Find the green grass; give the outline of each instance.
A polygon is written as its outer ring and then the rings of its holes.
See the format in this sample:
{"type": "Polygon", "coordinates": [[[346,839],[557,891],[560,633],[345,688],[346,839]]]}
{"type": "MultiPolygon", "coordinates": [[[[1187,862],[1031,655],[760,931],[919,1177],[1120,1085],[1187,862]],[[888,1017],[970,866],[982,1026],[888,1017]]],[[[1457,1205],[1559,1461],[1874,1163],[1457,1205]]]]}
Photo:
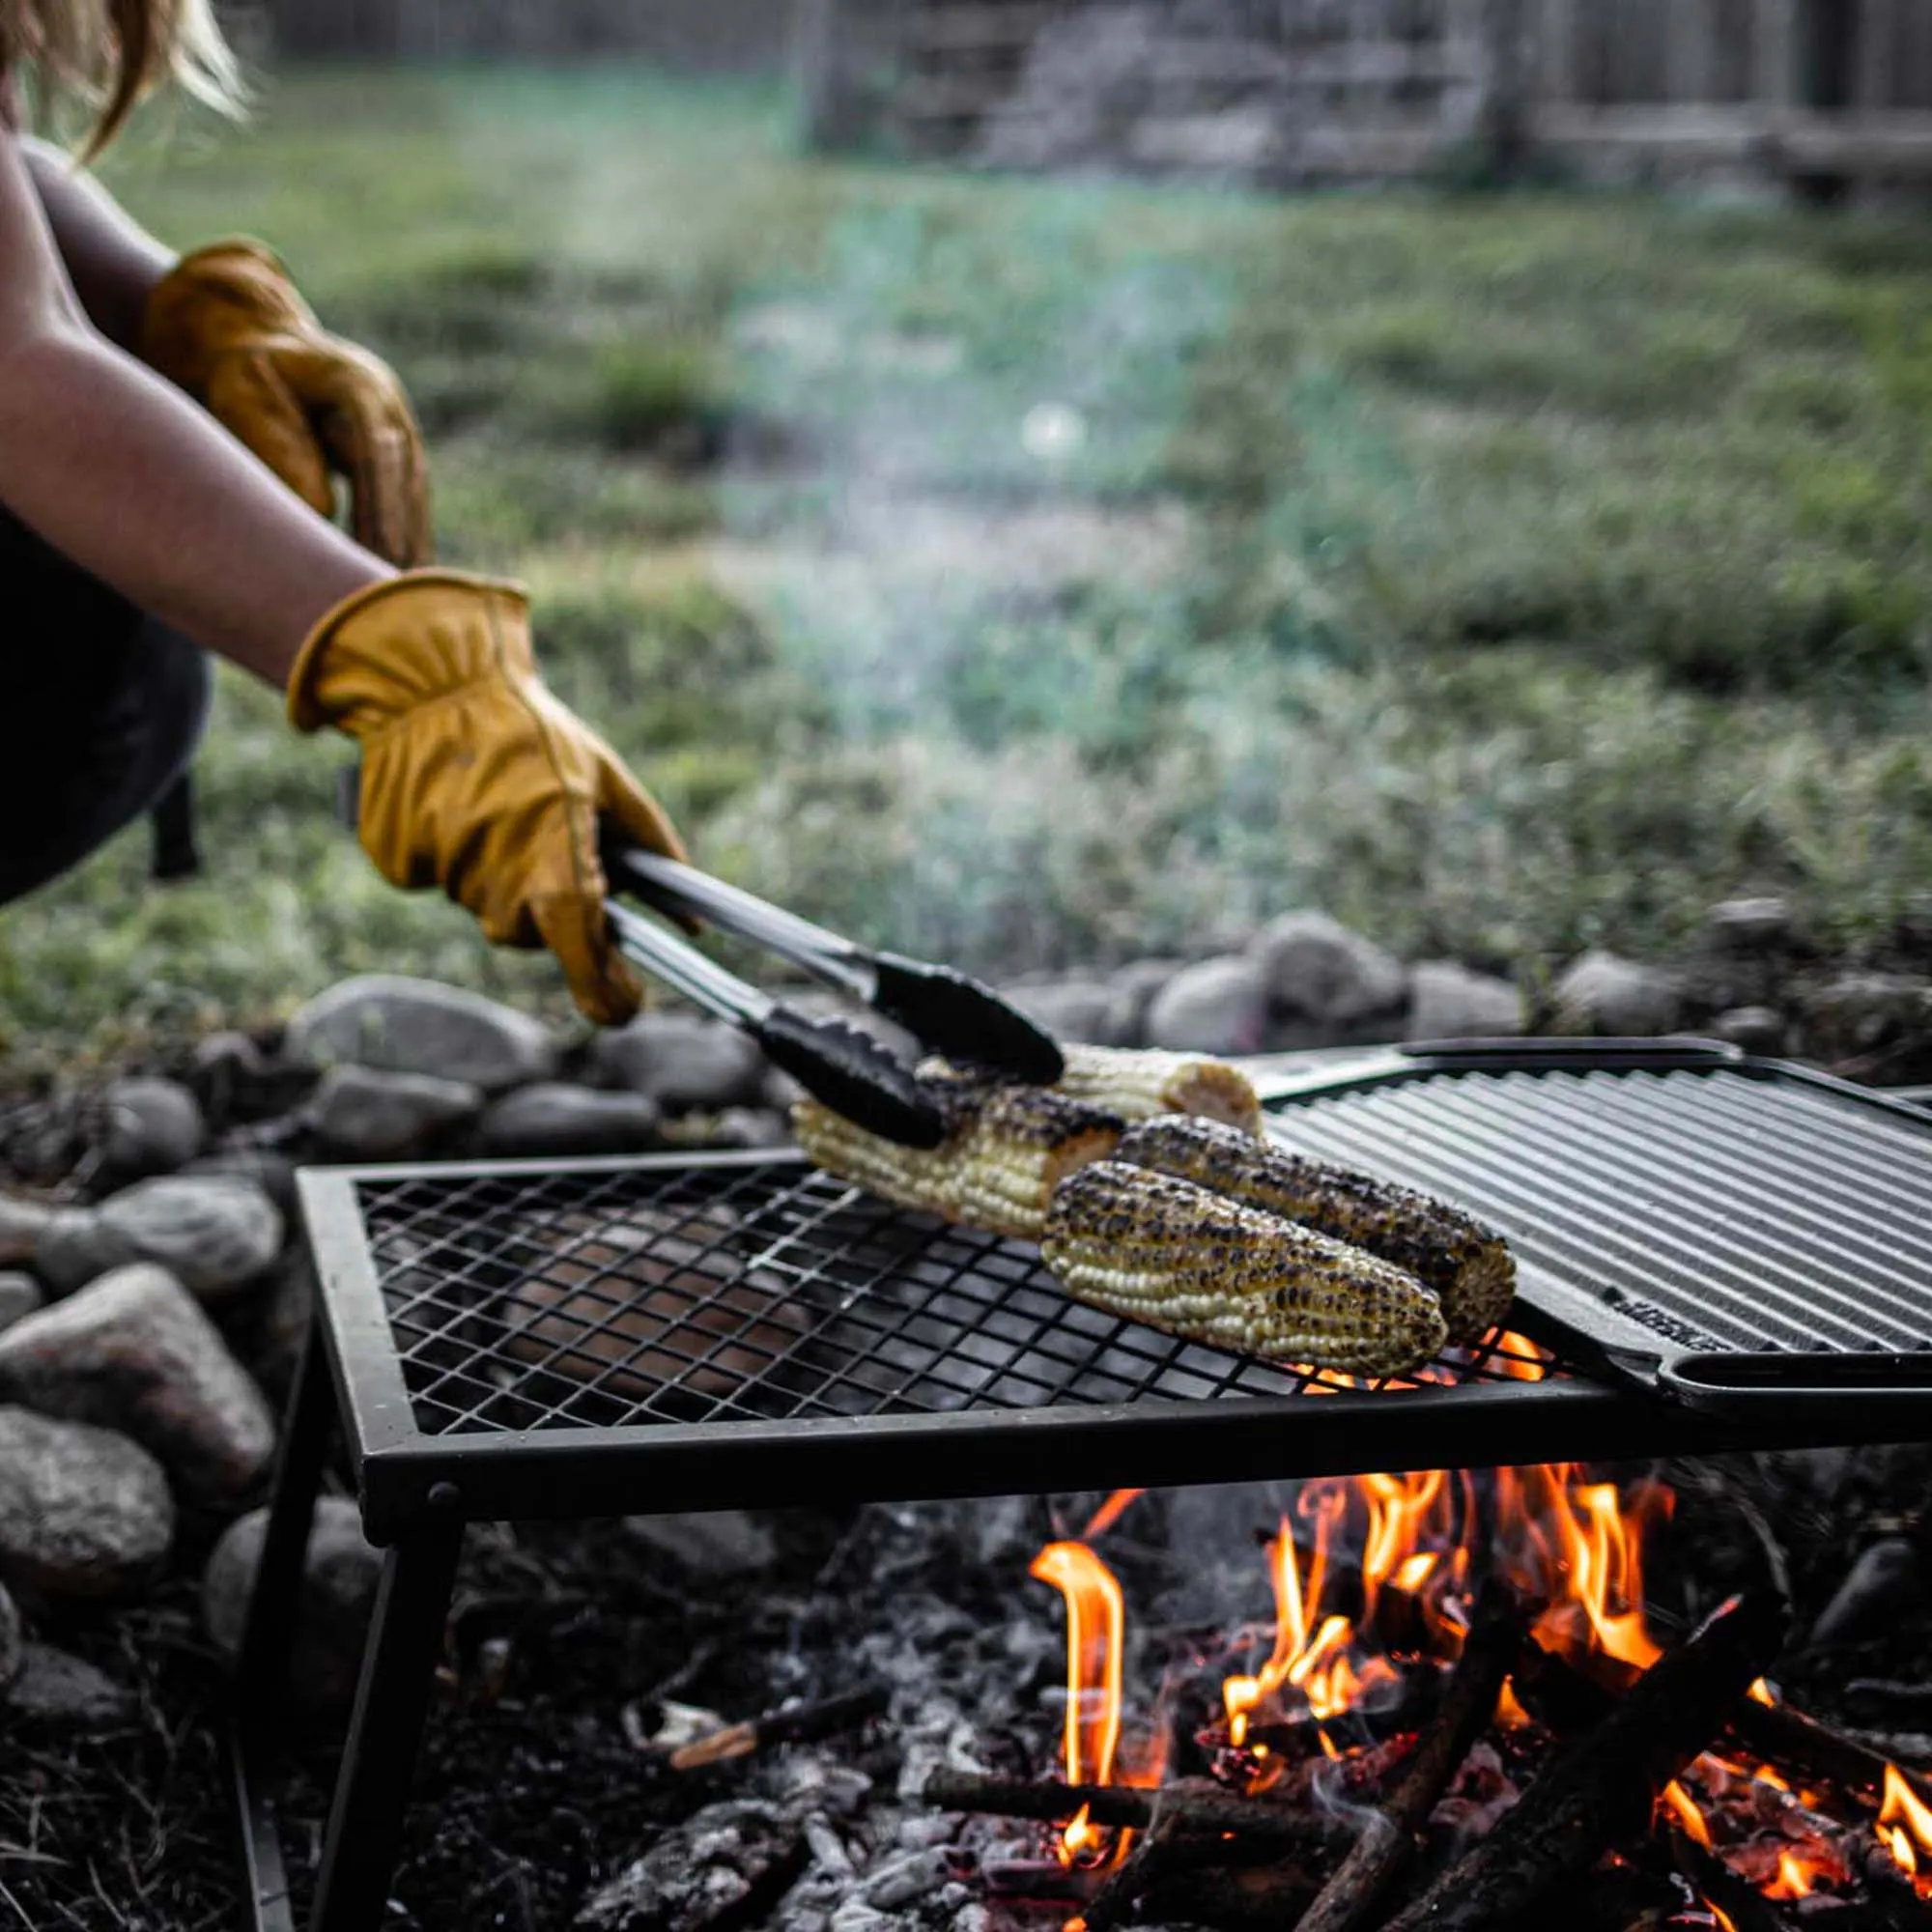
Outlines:
{"type": "MultiPolygon", "coordinates": [[[[800,158],[775,96],[605,71],[315,74],[272,83],[252,128],[143,132],[112,170],[127,202],[177,243],[243,229],[273,240],[327,318],[397,362],[432,433],[443,554],[532,583],[550,674],[659,787],[716,868],[856,931],[995,971],[1207,946],[1287,905],[1318,901],[1394,946],[1534,973],[1590,942],[1653,952],[1682,943],[1706,900],[1740,889],[1789,891],[1827,944],[1875,948],[1932,860],[1932,226],[1851,216],[1714,211],[1637,199],[1412,193],[1287,200],[1141,186],[1005,180],[800,158]]],[[[107,1046],[154,1028],[274,1011],[345,971],[379,966],[455,978],[561,1009],[546,964],[490,952],[451,908],[382,887],[326,810],[338,748],[290,740],[270,698],[227,678],[202,768],[210,876],[162,893],[143,884],[138,834],[0,921],[0,1027],[17,1045],[107,1046]]]]}

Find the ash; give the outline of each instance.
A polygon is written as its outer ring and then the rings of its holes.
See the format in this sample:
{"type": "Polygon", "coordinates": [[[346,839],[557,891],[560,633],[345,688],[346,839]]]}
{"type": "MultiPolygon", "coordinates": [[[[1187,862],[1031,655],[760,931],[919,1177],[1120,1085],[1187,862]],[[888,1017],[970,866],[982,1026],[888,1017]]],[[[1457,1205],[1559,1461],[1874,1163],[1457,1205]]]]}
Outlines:
{"type": "MultiPolygon", "coordinates": [[[[733,1786],[664,1833],[584,1899],[573,1923],[586,1932],[727,1932],[757,1925],[773,1932],[1046,1932],[1080,1908],[1053,1854],[1053,1827],[934,1812],[919,1796],[937,1768],[1037,1778],[1058,1774],[1065,1705],[1065,1638],[1059,1596],[1026,1573],[1043,1541],[1077,1533],[1101,1498],[1092,1495],[867,1509],[852,1520],[804,1593],[784,1603],[789,1641],[762,1660],[767,1701],[822,1699],[868,1684],[890,1691],[889,1715],[863,1735],[785,1747],[708,1776],[733,1786]]],[[[1134,1578],[1147,1631],[1127,1659],[1127,1684],[1151,1690],[1161,1671],[1150,1652],[1190,1633],[1267,1615],[1257,1548],[1292,1490],[1257,1485],[1144,1498],[1138,1534],[1124,1525],[1108,1539],[1109,1558],[1134,1578]]]]}

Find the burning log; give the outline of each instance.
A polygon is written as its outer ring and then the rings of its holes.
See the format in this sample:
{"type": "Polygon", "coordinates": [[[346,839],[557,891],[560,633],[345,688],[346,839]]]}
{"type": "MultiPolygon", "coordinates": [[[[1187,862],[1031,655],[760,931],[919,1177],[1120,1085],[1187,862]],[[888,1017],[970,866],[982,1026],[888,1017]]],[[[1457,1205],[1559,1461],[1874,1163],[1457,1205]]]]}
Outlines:
{"type": "Polygon", "coordinates": [[[1413,1855],[1416,1837],[1474,1744],[1493,1719],[1502,1688],[1526,1638],[1529,1608],[1504,1585],[1485,1589],[1462,1654],[1448,1681],[1438,1712],[1383,1804],[1372,1812],[1359,1839],[1299,1921],[1299,1932],[1344,1932],[1368,1920],[1413,1855]]]}
{"type": "Polygon", "coordinates": [[[1317,1891],[1317,1881],[1299,1862],[1275,1861],[1239,1869],[1224,1868],[1239,1861],[1241,1849],[1219,1834],[1191,1830],[1184,1810],[1162,1807],[1147,1834],[1094,1894],[1082,1916],[1087,1932],[1109,1932],[1139,1918],[1179,1918],[1188,1923],[1222,1927],[1227,1932],[1264,1927],[1271,1932],[1292,1918],[1317,1891]]]}
{"type": "MultiPolygon", "coordinates": [[[[1746,1701],[1731,1715],[1726,1729],[1747,1749],[1784,1768],[1876,1795],[1884,1790],[1889,1760],[1878,1751],[1787,1705],[1746,1701]]],[[[1932,1778],[1900,1768],[1898,1775],[1920,1801],[1932,1804],[1932,1778]]]]}
{"type": "Polygon", "coordinates": [[[1334,1827],[1263,1799],[1242,1797],[1196,1780],[1181,1780],[1154,1791],[1122,1786],[1074,1785],[1001,1778],[941,1768],[929,1776],[922,1794],[923,1802],[937,1809],[1065,1823],[1084,1810],[1093,1823],[1109,1828],[1151,1829],[1158,1811],[1174,1818],[1177,1828],[1204,1835],[1230,1836],[1286,1848],[1319,1848],[1334,1839],[1334,1827]]]}
{"type": "Polygon", "coordinates": [[[1723,1860],[1675,1827],[1667,1833],[1667,1842],[1675,1868],[1690,1883],[1707,1902],[1719,1910],[1737,1932],[1795,1932],[1795,1921],[1776,1905],[1731,1869],[1723,1860]]]}
{"type": "Polygon", "coordinates": [[[780,1744],[811,1742],[838,1735],[887,1714],[891,1692],[881,1683],[811,1703],[778,1708],[752,1719],[730,1724],[672,1748],[666,1760],[672,1771],[687,1772],[729,1761],[780,1744]]]}
{"type": "Polygon", "coordinates": [[[1486,1932],[1517,1921],[1564,1882],[1585,1872],[1616,1841],[1645,1830],[1659,1794],[1706,1746],[1775,1656],[1783,1629],[1782,1604],[1771,1596],[1751,1594],[1719,1611],[1691,1637],[1650,1668],[1608,1719],[1563,1751],[1484,1843],[1450,1868],[1383,1928],[1388,1932],[1486,1932]]]}

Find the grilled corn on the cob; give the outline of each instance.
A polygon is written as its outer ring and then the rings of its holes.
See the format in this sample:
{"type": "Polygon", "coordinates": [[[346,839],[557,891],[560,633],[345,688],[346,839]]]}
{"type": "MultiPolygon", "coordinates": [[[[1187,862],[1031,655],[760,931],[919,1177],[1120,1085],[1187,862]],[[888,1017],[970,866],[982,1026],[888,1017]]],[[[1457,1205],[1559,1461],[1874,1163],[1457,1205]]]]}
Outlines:
{"type": "Polygon", "coordinates": [[[1206,1056],[1157,1050],[1128,1050],[1083,1044],[1064,1046],[1065,1071],[1056,1088],[1074,1098],[1105,1108],[1130,1122],[1176,1114],[1205,1117],[1258,1137],[1263,1123],[1259,1099],[1247,1076],[1227,1063],[1206,1056]]]}
{"type": "Polygon", "coordinates": [[[1086,1166],[1056,1187],[1039,1243],[1046,1263],[1069,1293],[1092,1305],[1195,1341],[1285,1362],[1370,1374],[1397,1374],[1429,1360],[1443,1344],[1445,1328],[1437,1297],[1410,1273],[1316,1231],[1164,1173],[1108,1158],[1086,1166]]]}
{"type": "Polygon", "coordinates": [[[1373,1254],[1416,1277],[1438,1297],[1451,1342],[1474,1342],[1502,1320],[1514,1293],[1515,1264],[1502,1237],[1456,1208],[1369,1175],[1321,1162],[1199,1120],[1166,1119],[1138,1123],[1121,1140],[1116,1158],[1185,1179],[1255,1208],[1270,1211],[1373,1254]]]}
{"type": "Polygon", "coordinates": [[[909,1150],[868,1133],[809,1096],[795,1105],[792,1120],[802,1150],[821,1168],[895,1203],[1015,1238],[1037,1241],[1052,1193],[1065,1175],[1112,1151],[1125,1124],[1118,1117],[1049,1090],[937,1077],[924,1082],[945,1113],[949,1132],[939,1148],[909,1150]]]}
{"type": "MultiPolygon", "coordinates": [[[[1228,1063],[1206,1056],[1152,1049],[1122,1049],[1080,1043],[1063,1043],[1064,1072],[1053,1091],[1080,1102],[1104,1109],[1127,1123],[1173,1114],[1201,1116],[1259,1136],[1263,1127],[1260,1100],[1248,1077],[1228,1063]]],[[[935,1080],[973,1081],[980,1077],[935,1056],[921,1064],[920,1075],[935,1080]]]]}

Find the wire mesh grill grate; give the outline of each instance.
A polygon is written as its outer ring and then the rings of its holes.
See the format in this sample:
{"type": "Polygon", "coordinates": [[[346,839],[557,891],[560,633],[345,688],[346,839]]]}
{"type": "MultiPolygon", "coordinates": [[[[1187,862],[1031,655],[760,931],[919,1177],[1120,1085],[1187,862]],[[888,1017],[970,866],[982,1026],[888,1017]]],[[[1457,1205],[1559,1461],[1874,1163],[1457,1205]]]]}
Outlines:
{"type": "Polygon", "coordinates": [[[434,1173],[356,1180],[356,1200],[418,1431],[425,1435],[643,1425],[792,1421],[1300,1394],[1537,1379],[1549,1363],[1532,1345],[1507,1336],[1405,1378],[1368,1379],[1271,1366],[1175,1339],[1068,1299],[1029,1248],[889,1208],[788,1156],[741,1165],[646,1164],[622,1169],[434,1173]]]}

